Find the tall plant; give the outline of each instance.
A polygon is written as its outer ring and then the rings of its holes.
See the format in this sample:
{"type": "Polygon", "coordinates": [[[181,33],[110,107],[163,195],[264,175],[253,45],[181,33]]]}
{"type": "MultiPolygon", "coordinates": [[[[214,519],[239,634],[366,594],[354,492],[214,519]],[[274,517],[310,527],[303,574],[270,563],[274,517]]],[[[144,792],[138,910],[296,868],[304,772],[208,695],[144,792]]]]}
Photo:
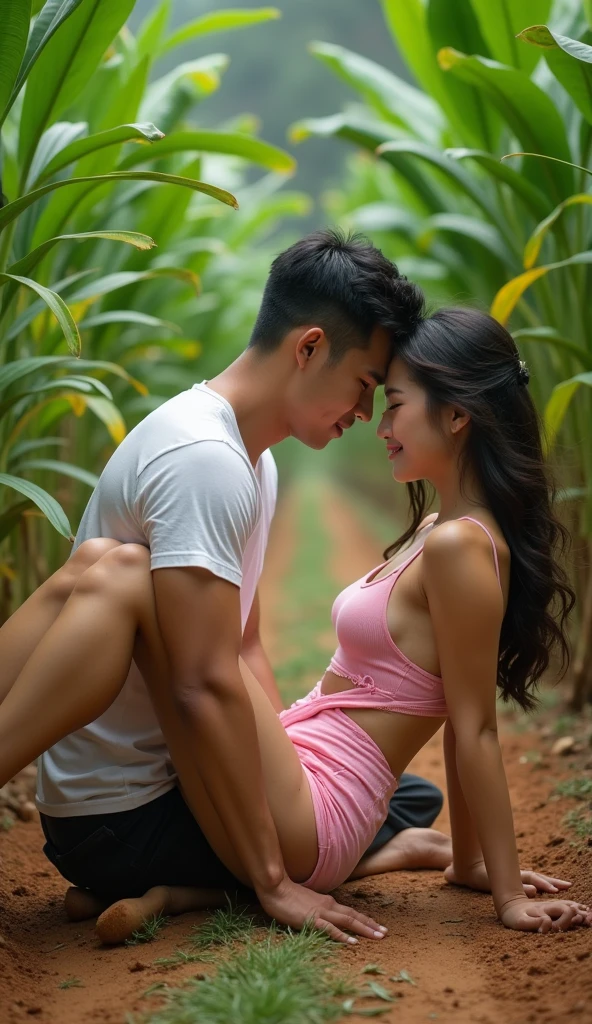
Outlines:
{"type": "Polygon", "coordinates": [[[63,557],[64,547],[34,519],[44,515],[62,537],[73,533],[63,505],[76,514],[85,495],[78,488],[93,484],[106,455],[105,442],[85,413],[103,422],[114,445],[123,438],[127,421],[147,408],[134,409],[132,395],[144,401],[156,381],[158,394],[167,397],[167,373],[188,386],[187,362],[200,352],[193,334],[196,319],[207,307],[207,296],[199,296],[200,274],[227,249],[215,233],[220,211],[238,206],[232,191],[200,180],[204,154],[212,154],[212,174],[231,186],[243,183],[237,164],[258,163],[278,178],[292,170],[293,158],[255,137],[248,119],[217,131],[198,130],[188,119],[191,108],[217,88],[228,58],[218,53],[188,61],[148,84],[153,63],[178,46],[215,30],[246,27],[278,16],[275,8],[211,12],[168,34],[170,0],[164,0],[144,21],[134,39],[125,24],[136,0],[0,0],[0,106],[2,203],[0,214],[0,573],[3,616],[63,557]],[[59,457],[66,447],[75,456],[68,462],[59,457]]]}
{"type": "Polygon", "coordinates": [[[311,52],[356,91],[361,102],[327,118],[304,120],[291,128],[296,141],[313,135],[341,138],[376,155],[391,173],[387,182],[380,167],[357,173],[356,184],[365,176],[366,190],[361,206],[341,202],[346,221],[374,233],[395,258],[402,252],[411,273],[429,286],[435,277],[441,293],[491,305],[491,313],[504,323],[512,322],[515,337],[533,368],[532,388],[545,419],[549,449],[553,450],[563,486],[561,496],[576,541],[575,578],[579,596],[579,632],[576,642],[574,703],[579,707],[592,692],[592,450],[589,425],[592,412],[592,341],[589,325],[591,205],[590,156],[592,149],[592,4],[571,0],[382,0],[383,13],[394,41],[418,84],[413,86],[374,62],[330,43],[312,43],[311,52]]]}

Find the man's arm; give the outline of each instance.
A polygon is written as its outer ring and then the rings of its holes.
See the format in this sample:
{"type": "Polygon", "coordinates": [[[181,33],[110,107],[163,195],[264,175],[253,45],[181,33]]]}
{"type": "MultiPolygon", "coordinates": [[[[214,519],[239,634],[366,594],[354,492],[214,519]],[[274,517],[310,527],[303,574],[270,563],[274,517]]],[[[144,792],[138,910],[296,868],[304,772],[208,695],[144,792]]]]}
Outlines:
{"type": "Polygon", "coordinates": [[[258,590],[255,595],[249,616],[245,626],[241,651],[241,659],[267,695],[274,708],[278,713],[284,709],[284,704],[278,689],[271,664],[263,647],[260,635],[260,604],[258,590]]]}

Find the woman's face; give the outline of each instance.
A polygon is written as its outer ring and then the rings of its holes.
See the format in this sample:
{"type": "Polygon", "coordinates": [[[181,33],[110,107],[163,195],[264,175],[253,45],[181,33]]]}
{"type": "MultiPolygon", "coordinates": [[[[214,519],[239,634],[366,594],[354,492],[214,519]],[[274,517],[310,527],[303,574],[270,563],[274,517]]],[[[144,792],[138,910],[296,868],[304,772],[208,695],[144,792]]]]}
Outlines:
{"type": "Polygon", "coordinates": [[[454,446],[446,428],[447,420],[446,410],[442,410],[442,423],[440,427],[428,417],[426,392],[410,379],[405,365],[402,360],[395,358],[390,363],[385,384],[386,408],[377,430],[378,437],[385,441],[389,460],[392,465],[394,478],[399,482],[407,483],[423,479],[434,481],[441,477],[443,470],[454,456],[454,446]]]}

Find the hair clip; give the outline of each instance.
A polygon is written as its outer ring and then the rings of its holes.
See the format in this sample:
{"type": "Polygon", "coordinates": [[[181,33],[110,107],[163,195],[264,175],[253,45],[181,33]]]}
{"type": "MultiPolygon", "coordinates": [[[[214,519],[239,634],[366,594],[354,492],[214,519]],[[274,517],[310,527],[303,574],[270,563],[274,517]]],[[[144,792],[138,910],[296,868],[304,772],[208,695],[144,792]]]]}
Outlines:
{"type": "Polygon", "coordinates": [[[519,364],[517,372],[517,378],[518,384],[524,386],[528,385],[530,378],[530,372],[524,360],[519,360],[519,364]]]}

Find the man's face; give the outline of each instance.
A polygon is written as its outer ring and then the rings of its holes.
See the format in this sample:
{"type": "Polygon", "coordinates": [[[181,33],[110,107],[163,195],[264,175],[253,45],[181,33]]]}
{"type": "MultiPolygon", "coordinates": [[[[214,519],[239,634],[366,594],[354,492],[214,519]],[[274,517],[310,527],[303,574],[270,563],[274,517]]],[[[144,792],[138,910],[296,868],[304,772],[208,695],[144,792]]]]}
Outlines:
{"type": "Polygon", "coordinates": [[[340,437],[358,418],[366,422],[372,418],[374,394],[377,386],[384,382],[390,354],[390,339],[386,330],[378,326],[373,332],[367,349],[349,348],[338,363],[331,364],[329,342],[321,329],[312,329],[306,333],[297,354],[299,372],[295,374],[287,399],[290,433],[307,446],[316,449],[323,449],[331,439],[340,437]]]}

